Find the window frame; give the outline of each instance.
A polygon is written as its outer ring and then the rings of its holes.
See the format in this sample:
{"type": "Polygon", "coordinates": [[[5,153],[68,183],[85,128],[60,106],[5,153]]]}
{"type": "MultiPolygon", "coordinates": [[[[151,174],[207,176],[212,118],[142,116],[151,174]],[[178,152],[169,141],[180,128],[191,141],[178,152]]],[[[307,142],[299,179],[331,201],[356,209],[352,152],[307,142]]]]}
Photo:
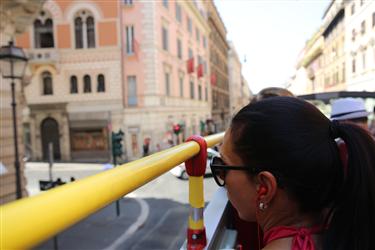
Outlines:
{"type": "Polygon", "coordinates": [[[83,93],[90,93],[92,92],[91,81],[91,76],[87,74],[85,76],[84,74],[83,81],[83,93]]]}

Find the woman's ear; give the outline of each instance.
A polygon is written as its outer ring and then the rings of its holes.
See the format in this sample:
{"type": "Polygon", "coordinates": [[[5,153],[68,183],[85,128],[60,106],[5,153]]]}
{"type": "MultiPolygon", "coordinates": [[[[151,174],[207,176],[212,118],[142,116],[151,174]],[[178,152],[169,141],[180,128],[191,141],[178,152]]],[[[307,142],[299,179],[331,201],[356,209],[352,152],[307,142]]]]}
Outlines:
{"type": "Polygon", "coordinates": [[[265,171],[261,171],[257,176],[257,180],[258,184],[257,186],[258,200],[268,204],[271,202],[276,193],[277,189],[277,182],[275,177],[271,172],[265,171]]]}

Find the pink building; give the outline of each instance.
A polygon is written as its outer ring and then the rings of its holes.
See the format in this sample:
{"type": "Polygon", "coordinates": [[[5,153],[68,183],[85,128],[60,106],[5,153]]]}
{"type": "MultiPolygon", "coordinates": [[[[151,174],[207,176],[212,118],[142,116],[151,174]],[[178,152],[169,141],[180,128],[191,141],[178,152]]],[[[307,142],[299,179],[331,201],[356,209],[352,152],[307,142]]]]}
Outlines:
{"type": "Polygon", "coordinates": [[[53,142],[55,158],[63,160],[109,160],[110,132],[121,129],[125,132],[126,158],[133,159],[142,156],[143,141],[150,141],[150,151],[155,150],[184,139],[188,135],[201,132],[200,122],[210,118],[210,91],[208,66],[208,44],[207,39],[209,32],[204,5],[199,1],[156,1],[144,2],[127,0],[121,1],[95,1],[49,0],[44,5],[42,10],[28,31],[16,39],[17,44],[25,48],[30,57],[29,69],[30,81],[24,90],[28,108],[24,113],[25,144],[34,160],[46,159],[48,154],[48,143],[53,142]],[[182,125],[182,132],[177,136],[173,134],[172,126],[177,123],[182,125]],[[188,59],[195,64],[188,73],[187,64],[188,59]]]}
{"type": "Polygon", "coordinates": [[[203,129],[200,124],[210,117],[210,92],[208,65],[208,42],[209,28],[207,24],[207,16],[205,8],[201,1],[155,1],[141,2],[128,0],[122,9],[124,68],[125,95],[124,123],[127,140],[127,148],[130,149],[129,156],[139,156],[139,141],[151,137],[151,150],[159,147],[168,146],[168,142],[180,141],[192,134],[199,134],[203,129]],[[182,133],[177,136],[173,135],[172,128],[174,124],[182,124],[182,133]],[[187,63],[189,59],[192,67],[193,72],[188,72],[187,63]]]}

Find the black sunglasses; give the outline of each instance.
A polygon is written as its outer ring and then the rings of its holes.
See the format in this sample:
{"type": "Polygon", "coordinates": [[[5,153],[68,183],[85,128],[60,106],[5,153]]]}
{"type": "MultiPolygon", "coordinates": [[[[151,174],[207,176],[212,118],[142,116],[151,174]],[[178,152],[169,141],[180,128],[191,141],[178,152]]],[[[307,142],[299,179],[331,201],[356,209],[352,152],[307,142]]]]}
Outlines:
{"type": "Polygon", "coordinates": [[[225,184],[225,178],[227,171],[232,170],[236,170],[245,171],[254,174],[261,172],[259,171],[261,170],[255,167],[241,166],[234,166],[226,165],[224,161],[219,157],[215,156],[216,157],[213,157],[210,163],[210,168],[216,183],[220,186],[224,186],[225,184]]]}

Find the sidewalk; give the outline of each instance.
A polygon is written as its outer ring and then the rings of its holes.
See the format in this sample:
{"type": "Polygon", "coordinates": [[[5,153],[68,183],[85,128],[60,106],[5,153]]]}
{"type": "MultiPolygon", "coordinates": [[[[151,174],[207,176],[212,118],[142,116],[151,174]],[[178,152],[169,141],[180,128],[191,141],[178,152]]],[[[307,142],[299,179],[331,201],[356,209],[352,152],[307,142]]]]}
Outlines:
{"type": "MultiPolygon", "coordinates": [[[[109,163],[102,164],[92,163],[53,163],[53,171],[59,171],[80,170],[104,170],[109,168],[111,166],[107,164],[109,163]]],[[[25,166],[27,170],[44,170],[48,171],[49,165],[49,163],[45,162],[26,162],[25,166]]]]}

